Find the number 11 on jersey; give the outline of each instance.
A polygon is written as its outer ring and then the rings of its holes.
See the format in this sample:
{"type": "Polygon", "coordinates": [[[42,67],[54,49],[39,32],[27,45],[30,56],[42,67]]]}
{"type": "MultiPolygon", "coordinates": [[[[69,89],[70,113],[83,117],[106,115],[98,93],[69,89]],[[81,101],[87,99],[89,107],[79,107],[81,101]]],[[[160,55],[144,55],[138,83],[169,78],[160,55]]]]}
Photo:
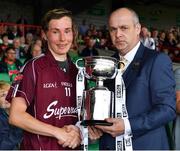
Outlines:
{"type": "Polygon", "coordinates": [[[65,87],[65,90],[66,96],[71,96],[71,92],[70,87],[65,87]]]}

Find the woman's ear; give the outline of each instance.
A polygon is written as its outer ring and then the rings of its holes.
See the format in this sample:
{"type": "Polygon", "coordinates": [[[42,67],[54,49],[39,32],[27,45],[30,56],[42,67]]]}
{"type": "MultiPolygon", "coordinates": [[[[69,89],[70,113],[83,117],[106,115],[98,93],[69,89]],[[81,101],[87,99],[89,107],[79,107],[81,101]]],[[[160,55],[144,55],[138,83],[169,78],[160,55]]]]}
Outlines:
{"type": "Polygon", "coordinates": [[[47,37],[44,31],[42,31],[42,40],[43,38],[46,42],[47,41],[47,37]]]}

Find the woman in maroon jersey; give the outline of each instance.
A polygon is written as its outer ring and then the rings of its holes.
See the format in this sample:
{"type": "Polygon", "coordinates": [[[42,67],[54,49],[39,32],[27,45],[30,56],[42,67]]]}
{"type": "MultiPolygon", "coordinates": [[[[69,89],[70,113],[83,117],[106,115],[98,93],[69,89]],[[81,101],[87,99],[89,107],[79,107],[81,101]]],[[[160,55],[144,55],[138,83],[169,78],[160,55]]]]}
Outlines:
{"type": "Polygon", "coordinates": [[[9,93],[7,99],[11,101],[12,105],[11,105],[9,122],[12,124],[24,129],[24,135],[21,147],[22,149],[41,150],[45,150],[76,149],[80,144],[81,140],[79,128],[73,125],[77,122],[76,95],[76,78],[77,70],[75,66],[71,61],[67,54],[71,46],[76,41],[76,31],[71,14],[68,10],[62,9],[55,9],[47,12],[42,21],[43,37],[47,43],[47,49],[45,54],[35,58],[27,63],[23,71],[23,77],[19,84],[14,85],[9,93]],[[12,90],[13,97],[9,95],[12,90]]]}

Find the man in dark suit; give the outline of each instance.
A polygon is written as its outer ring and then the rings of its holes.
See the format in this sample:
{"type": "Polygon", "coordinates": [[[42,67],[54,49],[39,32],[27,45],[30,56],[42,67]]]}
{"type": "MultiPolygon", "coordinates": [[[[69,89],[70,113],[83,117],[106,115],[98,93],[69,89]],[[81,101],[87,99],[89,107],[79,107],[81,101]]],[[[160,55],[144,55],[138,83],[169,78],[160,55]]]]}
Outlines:
{"type": "MultiPolygon", "coordinates": [[[[171,121],[176,117],[175,106],[175,83],[173,73],[171,60],[169,58],[166,54],[153,51],[143,46],[140,42],[139,36],[141,28],[137,14],[132,10],[128,8],[121,8],[114,11],[110,16],[109,21],[109,25],[110,35],[113,43],[118,51],[118,52],[112,56],[120,60],[120,57],[123,57],[127,60],[126,69],[122,75],[125,83],[126,91],[126,103],[127,111],[129,116],[128,121],[123,119],[115,118],[109,118],[105,120],[113,124],[112,126],[97,126],[95,127],[101,129],[104,133],[100,140],[100,149],[106,150],[110,149],[111,150],[115,149],[115,137],[121,135],[123,136],[125,132],[126,126],[130,126],[132,133],[132,145],[134,150],[168,150],[169,148],[168,139],[165,127],[167,123],[171,121]]],[[[115,91],[115,80],[109,80],[105,82],[110,91],[115,91]]]]}
{"type": "Polygon", "coordinates": [[[81,57],[96,56],[100,55],[99,54],[98,51],[95,47],[96,41],[93,37],[90,37],[87,42],[86,45],[86,46],[82,51],[80,54],[81,57]]]}

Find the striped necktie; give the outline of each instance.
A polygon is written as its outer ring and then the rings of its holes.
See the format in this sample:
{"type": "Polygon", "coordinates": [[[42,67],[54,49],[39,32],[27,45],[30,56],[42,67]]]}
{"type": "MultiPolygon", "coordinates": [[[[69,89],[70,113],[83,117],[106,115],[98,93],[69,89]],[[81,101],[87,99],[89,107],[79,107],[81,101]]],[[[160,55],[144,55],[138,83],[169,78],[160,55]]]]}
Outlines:
{"type": "Polygon", "coordinates": [[[120,59],[120,61],[119,68],[124,72],[127,67],[128,61],[128,60],[121,56],[120,59]]]}

